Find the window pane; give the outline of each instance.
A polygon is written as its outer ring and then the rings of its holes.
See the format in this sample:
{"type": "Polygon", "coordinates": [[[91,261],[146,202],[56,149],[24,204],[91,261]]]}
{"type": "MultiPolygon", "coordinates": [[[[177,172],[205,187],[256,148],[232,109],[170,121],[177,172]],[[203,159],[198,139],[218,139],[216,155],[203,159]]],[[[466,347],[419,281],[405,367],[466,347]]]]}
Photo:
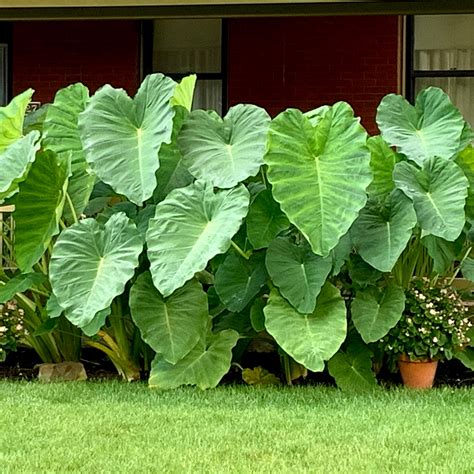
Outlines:
{"type": "Polygon", "coordinates": [[[153,69],[160,72],[169,73],[221,73],[221,19],[164,19],[154,21],[153,69]]]}
{"type": "Polygon", "coordinates": [[[474,127],[474,77],[464,78],[451,78],[417,78],[415,83],[416,93],[429,86],[434,86],[442,88],[450,97],[453,102],[460,110],[466,120],[474,127]]]}
{"type": "Polygon", "coordinates": [[[449,70],[474,69],[474,15],[428,15],[415,17],[415,49],[414,66],[415,70],[449,70]]]}
{"type": "Polygon", "coordinates": [[[198,80],[196,84],[193,105],[193,109],[202,109],[209,110],[211,109],[216,111],[220,114],[222,114],[222,80],[198,80]]]}

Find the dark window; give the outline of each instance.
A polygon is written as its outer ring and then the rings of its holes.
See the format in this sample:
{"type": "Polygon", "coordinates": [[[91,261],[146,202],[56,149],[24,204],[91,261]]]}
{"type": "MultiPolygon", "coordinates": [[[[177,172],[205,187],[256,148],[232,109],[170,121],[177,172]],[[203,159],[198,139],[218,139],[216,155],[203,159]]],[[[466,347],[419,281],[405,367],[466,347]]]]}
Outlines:
{"type": "Polygon", "coordinates": [[[212,109],[222,113],[225,106],[225,76],[223,72],[222,42],[223,36],[223,22],[219,19],[159,19],[153,21],[153,38],[152,71],[157,72],[162,72],[177,80],[191,73],[196,73],[198,78],[195,91],[193,108],[212,109]]]}
{"type": "Polygon", "coordinates": [[[411,20],[413,29],[412,38],[413,57],[411,59],[412,64],[411,83],[412,96],[427,86],[437,86],[444,90],[469,122],[474,126],[474,15],[422,15],[416,16],[411,20]]]}

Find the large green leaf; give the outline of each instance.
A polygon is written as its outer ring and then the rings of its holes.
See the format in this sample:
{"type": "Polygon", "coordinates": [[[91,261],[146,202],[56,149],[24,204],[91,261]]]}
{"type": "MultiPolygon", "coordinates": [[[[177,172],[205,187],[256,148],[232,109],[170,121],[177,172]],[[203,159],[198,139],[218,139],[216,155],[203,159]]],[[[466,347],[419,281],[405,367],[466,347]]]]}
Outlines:
{"type": "Polygon", "coordinates": [[[272,185],[274,198],[281,204],[281,208],[290,220],[303,234],[310,243],[314,252],[325,257],[337,244],[339,240],[348,230],[360,211],[365,205],[367,197],[365,191],[371,180],[370,161],[370,154],[366,145],[366,134],[347,103],[340,102],[328,108],[314,127],[311,120],[296,109],[289,109],[278,116],[272,121],[269,133],[268,150],[264,160],[269,165],[268,178],[272,185]]]}
{"type": "Polygon", "coordinates": [[[101,225],[93,219],[85,219],[63,231],[54,246],[50,264],[50,280],[59,305],[64,309],[66,317],[74,324],[81,327],[90,323],[96,314],[109,306],[114,298],[122,293],[128,280],[133,276],[143,244],[137,229],[124,213],[116,213],[110,218],[105,225],[101,225]]]}
{"type": "Polygon", "coordinates": [[[51,104],[46,103],[48,104],[44,104],[35,110],[30,112],[25,116],[23,124],[23,134],[26,135],[30,132],[34,130],[38,131],[41,133],[43,132],[43,128],[44,122],[46,118],[47,112],[51,104]]]}
{"type": "Polygon", "coordinates": [[[335,287],[327,282],[317,298],[315,311],[310,314],[304,314],[297,312],[279,293],[275,288],[271,292],[269,300],[264,310],[265,316],[265,325],[268,331],[275,339],[281,348],[300,364],[313,371],[322,371],[324,367],[324,361],[329,359],[338,351],[346,336],[346,310],[344,301],[335,287]]]}
{"type": "Polygon", "coordinates": [[[434,272],[443,275],[456,261],[462,249],[464,237],[462,233],[459,238],[454,241],[447,241],[439,237],[432,235],[427,235],[421,239],[422,244],[426,247],[429,255],[433,260],[433,268],[434,272]]]}
{"type": "Polygon", "coordinates": [[[290,223],[285,215],[281,210],[279,205],[273,198],[270,190],[264,190],[257,195],[250,206],[248,216],[246,220],[247,228],[247,237],[254,249],[259,249],[267,247],[274,238],[282,231],[289,227],[290,223]]]}
{"type": "Polygon", "coordinates": [[[471,145],[467,148],[457,156],[456,161],[458,165],[462,170],[469,182],[468,195],[466,201],[466,214],[470,219],[474,219],[474,148],[471,145]]]}
{"type": "MultiPolygon", "coordinates": [[[[58,154],[63,153],[71,153],[71,176],[69,180],[67,191],[72,201],[76,216],[80,215],[86,206],[93,188],[96,178],[90,171],[84,155],[78,127],[78,118],[80,113],[84,111],[89,99],[89,91],[83,84],[78,83],[59,90],[56,94],[53,104],[49,106],[44,124],[44,131],[43,146],[52,150],[58,154]]],[[[74,221],[71,210],[67,205],[64,211],[66,218],[70,223],[74,221]]]]}
{"type": "Polygon", "coordinates": [[[405,306],[405,297],[403,289],[394,285],[390,285],[382,290],[372,287],[357,292],[356,296],[351,305],[351,312],[353,323],[365,342],[368,343],[377,341],[386,335],[390,329],[396,325],[400,319],[405,306]]]}
{"type": "Polygon", "coordinates": [[[111,313],[111,308],[107,307],[97,313],[89,323],[81,327],[82,332],[87,336],[91,337],[97,334],[99,331],[105,324],[107,318],[111,313]]]}
{"type": "Polygon", "coordinates": [[[341,390],[349,392],[365,392],[373,390],[377,387],[377,382],[374,374],[372,370],[372,354],[369,348],[362,343],[349,344],[345,351],[340,351],[328,361],[328,369],[330,374],[335,380],[337,385],[341,390]]]}
{"type": "Polygon", "coordinates": [[[470,347],[466,347],[468,348],[464,348],[464,350],[460,351],[455,354],[455,358],[462,362],[464,366],[468,368],[472,371],[474,371],[474,348],[470,347]]]}
{"type": "Polygon", "coordinates": [[[41,273],[23,273],[15,276],[7,282],[0,282],[0,305],[14,298],[17,293],[21,293],[45,282],[47,277],[41,273]]]}
{"type": "Polygon", "coordinates": [[[468,181],[459,167],[452,161],[437,157],[425,159],[422,170],[406,162],[398,163],[395,167],[393,175],[397,187],[413,200],[419,224],[426,234],[432,234],[450,241],[454,240],[460,235],[465,223],[465,213],[464,209],[467,193],[468,181]]]}
{"type": "Polygon", "coordinates": [[[8,148],[3,150],[0,155],[0,203],[5,199],[15,194],[18,190],[18,184],[25,179],[30,166],[35,159],[36,153],[40,146],[38,142],[40,134],[36,131],[32,131],[27,135],[19,139],[8,148]]]}
{"type": "Polygon", "coordinates": [[[23,136],[23,126],[26,110],[34,92],[34,89],[29,89],[13,98],[11,102],[6,107],[0,107],[0,154],[8,148],[15,142],[23,136]]]}
{"type": "Polygon", "coordinates": [[[357,253],[351,253],[346,262],[349,277],[354,288],[366,288],[366,287],[377,283],[383,277],[383,273],[373,267],[368,263],[357,253]]]}
{"type": "Polygon", "coordinates": [[[28,272],[41,257],[50,244],[52,237],[59,232],[59,221],[61,217],[64,205],[69,173],[69,160],[57,156],[53,151],[40,152],[32,165],[27,178],[19,187],[19,193],[15,199],[15,246],[16,260],[19,267],[23,272],[28,272]]]}
{"type": "Polygon", "coordinates": [[[214,192],[212,184],[197,181],[190,186],[172,191],[167,198],[156,206],[155,218],[150,220],[146,237],[150,262],[150,268],[155,286],[165,297],[181,286],[197,272],[203,270],[211,258],[220,253],[224,253],[230,246],[232,237],[238,230],[248,210],[249,194],[243,185],[233,189],[214,192]]]}
{"type": "Polygon", "coordinates": [[[462,264],[461,269],[463,277],[467,279],[472,282],[474,282],[474,259],[467,257],[462,264]]]}
{"type": "Polygon", "coordinates": [[[211,114],[201,110],[193,111],[184,124],[178,139],[178,143],[184,158],[184,164],[196,178],[208,180],[216,187],[225,188],[230,188],[249,177],[257,174],[262,164],[270,118],[264,109],[248,104],[240,104],[230,108],[223,120],[216,114],[211,114]]]}
{"type": "Polygon", "coordinates": [[[209,318],[208,311],[207,295],[203,290],[201,285],[194,278],[167,298],[163,298],[154,286],[150,273],[146,272],[140,275],[132,287],[130,294],[130,307],[132,318],[139,329],[143,339],[154,351],[162,355],[163,359],[171,364],[175,364],[192,350],[205,332],[209,318]]]}
{"type": "Polygon", "coordinates": [[[232,252],[219,267],[215,276],[215,288],[217,293],[228,310],[235,312],[242,311],[266,282],[267,275],[263,258],[259,255],[255,255],[248,261],[232,252]]]}
{"type": "Polygon", "coordinates": [[[390,272],[409,241],[417,221],[417,217],[411,200],[398,190],[394,190],[385,205],[379,202],[371,202],[363,209],[351,229],[352,242],[363,259],[375,268],[382,272],[390,272]]]}
{"type": "Polygon", "coordinates": [[[101,180],[111,186],[117,192],[124,195],[139,206],[151,196],[156,186],[155,172],[159,167],[158,152],[162,143],[170,141],[174,111],[169,103],[176,85],[174,81],[160,74],[153,74],[145,78],[133,101],[122,89],[115,89],[109,85],[105,85],[91,98],[87,107],[79,116],[79,128],[86,158],[91,167],[101,180]]]}
{"type": "Polygon", "coordinates": [[[171,100],[171,105],[176,106],[180,106],[184,108],[189,111],[191,111],[193,101],[194,91],[196,83],[197,77],[195,74],[191,74],[191,75],[184,77],[176,87],[173,96],[171,100]]]}
{"type": "Polygon", "coordinates": [[[421,166],[424,161],[435,156],[448,159],[452,158],[459,149],[461,138],[465,122],[457,108],[452,104],[448,96],[440,88],[430,87],[422,91],[417,97],[414,107],[406,99],[399,95],[390,94],[383,98],[377,110],[377,123],[384,139],[391,145],[397,147],[399,151],[421,166]]]}
{"type": "Polygon", "coordinates": [[[158,353],[152,363],[149,381],[150,388],[171,389],[176,388],[182,385],[195,385],[202,389],[214,388],[228,371],[230,367],[232,356],[232,349],[235,345],[239,337],[238,333],[229,329],[220,332],[216,334],[209,333],[206,337],[202,337],[190,353],[174,365],[169,363],[158,353]]]}
{"type": "Polygon", "coordinates": [[[335,248],[331,252],[330,257],[332,261],[332,265],[331,276],[335,276],[339,274],[343,266],[349,258],[351,254],[353,247],[351,236],[349,230],[339,241],[335,248]]]}
{"type": "Polygon", "coordinates": [[[367,144],[371,153],[371,159],[370,164],[373,175],[373,180],[367,189],[368,192],[371,198],[378,200],[384,200],[391,192],[395,187],[392,176],[393,170],[395,165],[399,160],[397,155],[386,143],[381,136],[375,136],[368,139],[367,144]]]}
{"type": "Polygon", "coordinates": [[[158,156],[160,163],[160,167],[156,173],[157,185],[153,194],[153,198],[156,203],[161,201],[174,189],[187,186],[193,182],[194,178],[185,167],[183,163],[183,158],[177,144],[177,138],[188,113],[184,107],[175,106],[175,115],[173,119],[173,129],[171,143],[164,143],[160,148],[158,156]]]}
{"type": "Polygon", "coordinates": [[[287,238],[280,237],[274,240],[270,245],[267,252],[266,264],[270,277],[285,298],[301,313],[311,313],[315,310],[316,299],[327,278],[332,267],[332,258],[323,258],[314,254],[308,244],[296,245],[287,238]]]}

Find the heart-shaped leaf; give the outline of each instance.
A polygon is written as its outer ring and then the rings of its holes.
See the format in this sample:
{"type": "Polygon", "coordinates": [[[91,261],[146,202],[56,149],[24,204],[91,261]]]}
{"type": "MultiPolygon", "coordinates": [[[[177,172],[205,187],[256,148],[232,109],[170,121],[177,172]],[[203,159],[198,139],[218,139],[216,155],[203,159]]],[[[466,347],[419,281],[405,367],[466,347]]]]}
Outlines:
{"type": "Polygon", "coordinates": [[[373,179],[367,190],[368,193],[371,198],[377,200],[384,200],[392,191],[395,187],[392,176],[393,170],[396,163],[400,161],[399,157],[386,143],[381,136],[375,136],[368,139],[367,144],[371,154],[371,159],[370,164],[373,175],[373,179]]]}
{"type": "Polygon", "coordinates": [[[267,274],[263,258],[259,255],[255,255],[248,261],[233,253],[230,253],[219,267],[215,276],[215,288],[217,293],[228,310],[235,312],[239,312],[243,310],[266,282],[267,274]]]}
{"type": "Polygon", "coordinates": [[[95,315],[109,306],[114,298],[122,293],[128,280],[133,276],[143,244],[137,229],[124,213],[118,213],[111,216],[105,225],[101,225],[93,219],[85,219],[63,231],[54,246],[50,264],[50,280],[59,305],[64,309],[66,317],[74,324],[80,327],[85,326],[92,321],[95,315]]]}
{"type": "MultiPolygon", "coordinates": [[[[60,90],[56,94],[54,101],[48,108],[43,127],[44,131],[43,146],[58,154],[67,153],[71,155],[71,176],[69,180],[67,192],[73,204],[75,215],[80,215],[86,206],[92,191],[96,178],[89,170],[89,166],[86,162],[78,127],[78,118],[80,113],[84,111],[89,99],[89,91],[83,84],[77,83],[60,90]]],[[[67,206],[63,212],[70,223],[74,221],[71,209],[67,206]]]]}
{"type": "Polygon", "coordinates": [[[257,195],[250,206],[248,216],[246,220],[247,228],[247,235],[251,244],[254,249],[259,249],[267,247],[274,238],[282,231],[289,227],[290,223],[285,215],[281,210],[279,205],[273,198],[270,190],[264,190],[257,195]]]}
{"type": "Polygon", "coordinates": [[[202,287],[195,279],[191,280],[167,298],[163,298],[154,286],[150,273],[146,272],[140,275],[132,287],[130,294],[130,307],[132,318],[139,329],[143,339],[154,351],[162,355],[165,361],[174,364],[188,354],[196,345],[205,332],[209,318],[207,296],[202,287]]]}
{"type": "Polygon", "coordinates": [[[250,319],[252,327],[256,332],[261,332],[265,330],[265,318],[263,310],[265,306],[265,304],[261,298],[257,298],[253,303],[250,309],[250,319]]]}
{"type": "Polygon", "coordinates": [[[21,293],[33,287],[40,285],[46,281],[46,276],[41,273],[25,273],[16,275],[7,282],[0,282],[0,305],[14,298],[17,293],[21,293]]]}
{"type": "Polygon", "coordinates": [[[279,288],[282,295],[301,313],[311,313],[315,310],[316,299],[327,278],[332,267],[332,259],[319,257],[312,252],[310,246],[306,244],[300,245],[293,244],[288,238],[277,238],[269,246],[266,258],[266,266],[274,284],[279,288]]]}
{"type": "Polygon", "coordinates": [[[153,194],[153,199],[156,204],[161,201],[174,189],[187,186],[193,182],[194,178],[185,167],[183,163],[183,158],[177,144],[177,138],[188,113],[185,108],[176,106],[175,109],[175,115],[173,121],[173,129],[171,142],[162,144],[158,154],[160,163],[160,167],[156,174],[157,186],[153,194]]]}
{"type": "Polygon", "coordinates": [[[55,318],[59,318],[63,312],[64,311],[62,307],[58,303],[56,295],[52,292],[47,302],[46,307],[46,312],[49,318],[53,319],[55,318]]]}
{"type": "Polygon", "coordinates": [[[351,236],[355,247],[363,259],[375,268],[382,272],[390,272],[411,238],[412,230],[417,222],[417,217],[411,200],[398,190],[394,190],[390,196],[386,206],[380,203],[372,203],[363,209],[351,229],[351,236]]]}
{"type": "Polygon", "coordinates": [[[4,107],[0,107],[0,153],[2,153],[14,143],[23,136],[23,127],[26,110],[34,92],[34,89],[29,89],[14,97],[8,105],[4,107]]]}
{"type": "Polygon", "coordinates": [[[274,374],[269,372],[265,369],[261,367],[256,367],[253,369],[247,368],[242,371],[242,377],[243,381],[249,385],[277,385],[281,383],[281,380],[274,374]]]}
{"type": "Polygon", "coordinates": [[[383,137],[390,145],[397,146],[399,152],[403,153],[409,159],[421,166],[424,161],[435,156],[448,159],[452,158],[459,150],[465,122],[457,108],[452,104],[447,94],[439,88],[429,87],[418,94],[414,107],[404,98],[400,95],[392,94],[385,96],[378,107],[376,120],[383,137]]]}
{"type": "Polygon", "coordinates": [[[126,196],[135,204],[140,205],[153,194],[156,184],[155,173],[159,167],[158,152],[162,143],[170,141],[174,111],[169,103],[177,83],[161,74],[153,74],[145,78],[133,101],[122,89],[115,89],[109,85],[105,85],[91,98],[87,107],[79,116],[79,129],[86,159],[93,170],[102,181],[110,185],[117,192],[126,196]]]}
{"type": "Polygon", "coordinates": [[[331,252],[330,257],[332,261],[332,265],[331,276],[335,276],[339,274],[343,266],[349,258],[351,254],[353,246],[351,236],[349,230],[340,240],[336,246],[331,252]]]}
{"type": "Polygon", "coordinates": [[[466,205],[465,209],[467,217],[474,220],[474,149],[471,145],[458,155],[455,161],[456,163],[462,170],[469,182],[468,195],[466,201],[466,205]]]}
{"type": "Polygon", "coordinates": [[[268,332],[272,335],[283,350],[299,363],[303,365],[308,369],[314,371],[322,371],[324,367],[324,361],[329,359],[338,351],[346,336],[346,309],[344,301],[339,292],[332,284],[326,283],[318,296],[315,311],[309,314],[303,314],[296,311],[279,293],[276,289],[272,290],[268,303],[264,309],[265,317],[265,325],[268,332]]]}
{"type": "Polygon", "coordinates": [[[177,388],[182,385],[195,385],[202,389],[214,388],[230,368],[232,356],[232,349],[236,344],[239,337],[238,333],[229,329],[220,332],[216,334],[209,333],[199,341],[189,354],[179,361],[174,365],[169,363],[158,353],[152,363],[149,384],[150,388],[169,389],[177,388]]]}
{"type": "Polygon", "coordinates": [[[171,105],[176,106],[184,107],[187,111],[191,111],[193,101],[194,91],[196,83],[197,77],[194,73],[190,75],[185,77],[177,84],[173,96],[171,100],[171,105]]]}
{"type": "Polygon", "coordinates": [[[91,337],[97,334],[99,331],[105,324],[107,318],[111,313],[111,309],[112,308],[108,307],[96,313],[96,314],[90,322],[86,325],[81,327],[82,332],[87,336],[91,337]]]}
{"type": "Polygon", "coordinates": [[[262,164],[270,118],[265,110],[254,105],[240,104],[230,108],[224,120],[215,114],[210,114],[202,110],[193,111],[184,124],[178,139],[178,143],[184,158],[184,163],[187,168],[196,178],[208,180],[216,187],[225,188],[230,188],[249,177],[257,174],[262,164]]]}
{"type": "Polygon", "coordinates": [[[360,125],[359,119],[354,118],[352,110],[348,104],[341,102],[326,108],[322,116],[311,119],[302,114],[299,110],[289,109],[276,117],[272,122],[269,132],[268,150],[265,159],[268,166],[268,178],[272,185],[273,195],[290,221],[301,231],[311,245],[313,252],[324,257],[336,246],[339,240],[348,230],[367,200],[366,189],[371,180],[370,161],[370,154],[366,144],[366,133],[360,125]]]}
{"type": "Polygon", "coordinates": [[[167,198],[156,206],[155,218],[150,220],[146,237],[151,274],[155,285],[162,295],[166,297],[179,288],[197,272],[204,270],[209,260],[216,255],[225,252],[229,247],[233,236],[238,230],[248,210],[249,194],[243,184],[233,189],[214,192],[212,184],[197,181],[189,186],[172,191],[167,198]]]}
{"type": "Polygon", "coordinates": [[[396,186],[412,199],[418,219],[419,224],[427,234],[431,234],[453,242],[462,232],[465,222],[465,213],[464,208],[467,194],[468,182],[461,169],[452,161],[437,157],[425,159],[422,170],[406,162],[398,163],[395,167],[393,175],[396,186]]]}
{"type": "Polygon", "coordinates": [[[343,391],[360,393],[374,390],[377,386],[377,382],[374,374],[372,370],[372,354],[369,348],[362,343],[355,343],[349,344],[345,351],[340,351],[328,361],[328,369],[330,374],[335,380],[338,387],[343,391]]]}
{"type": "Polygon", "coordinates": [[[433,271],[441,275],[443,275],[456,261],[463,247],[464,237],[462,233],[459,238],[454,241],[447,241],[439,237],[432,235],[427,235],[421,239],[422,244],[426,247],[429,255],[433,260],[433,271]]]}
{"type": "Polygon", "coordinates": [[[464,366],[471,370],[471,371],[474,370],[474,348],[470,347],[466,347],[464,350],[460,351],[455,354],[455,358],[462,362],[464,366]]]}
{"type": "Polygon", "coordinates": [[[461,267],[463,277],[467,279],[472,282],[474,282],[474,259],[469,257],[464,260],[464,261],[461,267]]]}
{"type": "Polygon", "coordinates": [[[17,263],[22,272],[29,272],[34,264],[37,263],[48,247],[53,236],[59,232],[59,221],[63,211],[70,167],[69,160],[57,156],[53,151],[39,152],[29,172],[27,179],[19,185],[19,193],[15,199],[15,250],[17,263]]]}
{"type": "Polygon", "coordinates": [[[37,150],[41,147],[38,141],[40,134],[36,131],[32,131],[27,135],[17,140],[8,148],[3,150],[0,155],[0,168],[2,171],[0,174],[0,203],[9,197],[13,196],[18,190],[18,186],[26,177],[30,166],[35,159],[37,150]]]}
{"type": "Polygon", "coordinates": [[[375,342],[383,337],[397,324],[401,317],[405,306],[405,297],[403,289],[394,285],[389,285],[382,291],[372,287],[362,291],[358,291],[351,305],[351,311],[352,319],[356,328],[366,343],[375,342]]]}

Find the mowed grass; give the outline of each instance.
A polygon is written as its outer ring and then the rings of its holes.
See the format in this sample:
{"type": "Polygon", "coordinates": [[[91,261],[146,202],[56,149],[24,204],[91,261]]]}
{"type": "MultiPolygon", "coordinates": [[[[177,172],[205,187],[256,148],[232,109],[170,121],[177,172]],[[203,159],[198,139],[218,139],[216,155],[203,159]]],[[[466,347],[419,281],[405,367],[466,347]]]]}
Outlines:
{"type": "Polygon", "coordinates": [[[129,385],[116,382],[96,382],[44,385],[37,383],[1,381],[0,386],[0,473],[78,472],[91,473],[176,473],[199,472],[214,473],[339,472],[343,473],[380,472],[439,473],[474,473],[474,391],[467,389],[439,389],[428,391],[384,390],[368,395],[346,395],[335,389],[315,387],[287,388],[262,388],[225,386],[205,392],[191,388],[165,392],[149,390],[144,384],[129,385]]]}

